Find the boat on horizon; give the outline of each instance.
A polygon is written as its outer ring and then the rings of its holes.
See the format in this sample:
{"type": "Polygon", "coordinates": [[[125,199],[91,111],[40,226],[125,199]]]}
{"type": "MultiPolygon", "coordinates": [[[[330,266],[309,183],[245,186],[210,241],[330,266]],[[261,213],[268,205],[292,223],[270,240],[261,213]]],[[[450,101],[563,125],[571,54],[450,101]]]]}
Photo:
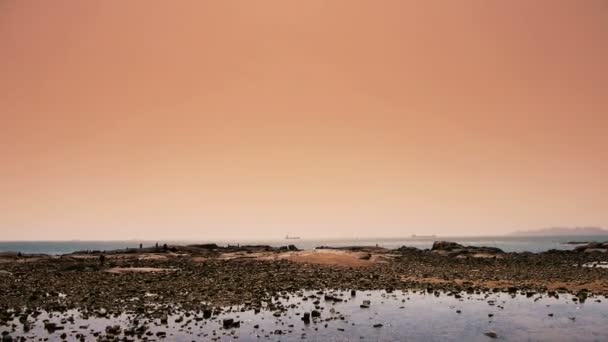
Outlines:
{"type": "Polygon", "coordinates": [[[410,238],[417,239],[430,239],[438,237],[435,235],[418,235],[414,234],[410,236],[412,237],[410,238]]]}
{"type": "Polygon", "coordinates": [[[295,236],[289,236],[288,233],[285,237],[286,240],[298,240],[302,238],[295,236]]]}

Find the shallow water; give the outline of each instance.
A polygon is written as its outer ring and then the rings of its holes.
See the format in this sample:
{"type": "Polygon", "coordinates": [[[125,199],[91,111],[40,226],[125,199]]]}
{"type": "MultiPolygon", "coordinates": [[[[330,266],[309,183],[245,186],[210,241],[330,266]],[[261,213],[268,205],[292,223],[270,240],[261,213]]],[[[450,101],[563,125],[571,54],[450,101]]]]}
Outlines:
{"type": "MultiPolygon", "coordinates": [[[[157,319],[153,319],[148,323],[149,329],[154,335],[160,331],[167,332],[165,340],[178,341],[209,340],[213,338],[223,341],[255,341],[259,340],[288,341],[298,340],[317,341],[391,341],[395,340],[436,341],[489,341],[493,339],[483,334],[494,331],[501,341],[608,341],[608,301],[603,297],[599,298],[589,297],[585,303],[575,303],[570,295],[561,295],[559,299],[538,295],[528,297],[519,295],[515,297],[505,293],[482,295],[465,295],[460,299],[443,294],[439,296],[425,293],[372,291],[359,291],[353,298],[349,292],[337,291],[330,292],[345,301],[339,302],[325,300],[323,296],[313,291],[301,293],[304,297],[312,295],[318,297],[317,309],[322,315],[305,325],[301,314],[315,309],[314,298],[307,299],[291,294],[288,299],[278,298],[284,307],[292,307],[276,317],[273,311],[263,310],[257,314],[252,310],[240,312],[241,307],[226,308],[225,312],[208,319],[194,320],[195,316],[203,317],[201,313],[192,313],[187,318],[184,311],[170,317],[166,326],[157,319]],[[239,328],[223,329],[222,322],[227,317],[242,322],[239,328]],[[359,307],[365,299],[372,303],[368,309],[359,307]],[[184,320],[179,323],[175,321],[181,316],[184,320]]],[[[120,324],[123,329],[132,326],[133,315],[122,314],[118,317],[81,319],[81,314],[75,310],[62,315],[43,313],[25,336],[32,337],[48,337],[52,340],[58,340],[62,332],[74,337],[78,332],[93,340],[93,331],[104,332],[107,325],[120,324]],[[65,329],[50,334],[44,330],[43,319],[59,323],[61,319],[74,315],[74,323],[64,322],[65,329]]],[[[18,328],[13,336],[22,335],[21,326],[16,320],[18,328]]]]}

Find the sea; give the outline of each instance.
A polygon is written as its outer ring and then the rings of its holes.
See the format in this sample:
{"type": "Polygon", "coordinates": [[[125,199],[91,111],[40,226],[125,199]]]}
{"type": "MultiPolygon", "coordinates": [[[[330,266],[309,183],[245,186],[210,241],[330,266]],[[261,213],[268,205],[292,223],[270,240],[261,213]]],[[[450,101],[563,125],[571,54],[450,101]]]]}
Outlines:
{"type": "Polygon", "coordinates": [[[595,236],[583,235],[577,236],[536,236],[530,237],[508,236],[451,237],[447,236],[406,238],[357,238],[335,239],[305,239],[237,240],[225,240],[153,241],[149,240],[107,241],[86,241],[82,240],[62,241],[0,241],[0,252],[19,252],[27,254],[45,254],[56,255],[67,254],[79,251],[104,251],[129,248],[138,248],[140,243],[144,246],[152,246],[156,244],[183,245],[205,243],[216,243],[221,246],[234,245],[267,245],[278,247],[292,244],[303,250],[312,250],[321,246],[335,247],[358,246],[376,246],[393,249],[403,246],[425,249],[431,248],[434,241],[452,241],[463,245],[495,247],[499,248],[506,252],[531,252],[535,253],[547,251],[551,249],[564,250],[571,250],[577,246],[567,242],[589,242],[594,241],[601,242],[608,241],[608,235],[595,236]]]}

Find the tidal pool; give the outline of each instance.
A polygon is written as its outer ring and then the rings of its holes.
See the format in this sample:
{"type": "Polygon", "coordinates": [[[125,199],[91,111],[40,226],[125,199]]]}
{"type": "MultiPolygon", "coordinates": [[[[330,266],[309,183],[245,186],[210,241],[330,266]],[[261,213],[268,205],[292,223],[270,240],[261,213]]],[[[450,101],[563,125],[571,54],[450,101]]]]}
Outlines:
{"type": "Polygon", "coordinates": [[[273,299],[287,310],[281,311],[262,310],[258,312],[238,306],[224,308],[222,313],[204,319],[201,312],[180,311],[167,317],[166,323],[158,318],[147,318],[130,314],[123,314],[107,318],[91,317],[85,319],[82,312],[74,310],[63,313],[42,313],[37,318],[29,317],[29,332],[24,332],[23,323],[16,320],[0,327],[0,332],[7,331],[14,338],[23,336],[35,340],[47,338],[51,341],[62,341],[61,335],[72,341],[82,337],[85,341],[101,339],[108,335],[107,326],[120,326],[120,332],[110,330],[108,334],[135,340],[200,341],[258,341],[263,340],[284,341],[491,341],[495,339],[509,341],[608,341],[608,304],[604,297],[590,297],[583,303],[576,302],[571,295],[562,295],[556,298],[540,294],[530,296],[502,293],[449,295],[418,292],[357,291],[354,296],[348,291],[327,291],[307,291],[289,294],[273,299]],[[124,330],[146,326],[145,333],[133,336],[124,330]],[[302,320],[305,313],[312,313],[315,309],[320,317],[311,317],[309,324],[302,320]],[[62,328],[51,333],[45,327],[45,320],[62,328]],[[239,323],[228,324],[227,318],[239,323]]]}

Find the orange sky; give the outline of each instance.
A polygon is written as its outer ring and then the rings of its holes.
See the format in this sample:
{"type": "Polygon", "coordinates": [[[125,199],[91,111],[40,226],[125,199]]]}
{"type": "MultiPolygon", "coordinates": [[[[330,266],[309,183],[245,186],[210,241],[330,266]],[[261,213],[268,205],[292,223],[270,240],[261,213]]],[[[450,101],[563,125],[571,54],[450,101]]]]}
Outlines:
{"type": "Polygon", "coordinates": [[[287,233],[310,237],[406,236],[410,234],[492,234],[557,225],[608,225],[608,2],[603,0],[423,1],[290,0],[256,1],[33,1],[3,0],[0,9],[0,239],[249,238],[281,237],[287,233]]]}

